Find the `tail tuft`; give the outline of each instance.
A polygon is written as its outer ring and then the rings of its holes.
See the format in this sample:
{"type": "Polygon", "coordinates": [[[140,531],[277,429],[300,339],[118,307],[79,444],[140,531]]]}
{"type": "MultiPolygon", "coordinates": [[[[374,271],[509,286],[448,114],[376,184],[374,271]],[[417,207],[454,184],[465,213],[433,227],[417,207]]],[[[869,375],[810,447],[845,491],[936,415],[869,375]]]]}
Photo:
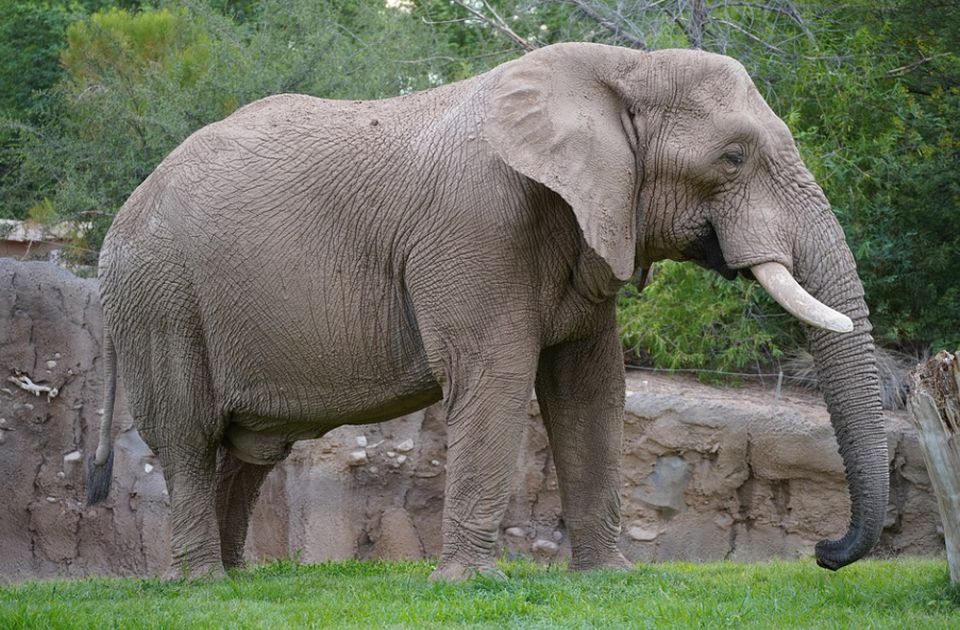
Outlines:
{"type": "Polygon", "coordinates": [[[87,460],[86,483],[86,502],[89,507],[101,502],[108,496],[111,484],[113,463],[114,459],[114,452],[111,447],[106,461],[99,466],[95,462],[96,455],[91,455],[87,460]]]}

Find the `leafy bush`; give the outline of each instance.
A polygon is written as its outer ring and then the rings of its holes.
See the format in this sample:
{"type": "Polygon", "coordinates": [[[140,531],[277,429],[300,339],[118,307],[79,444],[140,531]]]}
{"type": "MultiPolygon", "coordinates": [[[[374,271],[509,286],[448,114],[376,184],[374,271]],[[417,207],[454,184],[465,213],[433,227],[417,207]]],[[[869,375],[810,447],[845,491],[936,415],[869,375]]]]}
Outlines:
{"type": "Polygon", "coordinates": [[[710,379],[718,372],[735,373],[769,364],[783,356],[785,351],[796,346],[802,338],[798,324],[769,298],[758,284],[740,279],[728,281],[713,272],[701,269],[691,264],[668,261],[657,265],[654,278],[641,293],[630,285],[621,294],[619,300],[618,321],[624,346],[648,357],[655,367],[666,369],[699,369],[701,378],[710,379]]]}
{"type": "MultiPolygon", "coordinates": [[[[226,116],[238,107],[263,96],[283,92],[297,92],[335,98],[379,98],[429,86],[442,75],[443,56],[436,58],[428,27],[408,14],[366,2],[320,3],[309,0],[265,0],[257,5],[254,24],[236,22],[203,2],[167,2],[158,7],[132,11],[115,8],[97,12],[67,28],[67,45],[60,58],[67,73],[41,112],[41,124],[16,126],[16,138],[0,144],[13,168],[4,185],[5,201],[14,216],[23,218],[41,202],[55,209],[50,220],[69,220],[89,226],[72,250],[91,263],[116,211],[134,189],[168,153],[197,128],[226,116]]],[[[237,10],[252,11],[250,3],[226,3],[237,10]]]]}
{"type": "MultiPolygon", "coordinates": [[[[954,52],[957,48],[926,27],[906,38],[882,12],[858,11],[861,26],[820,44],[820,56],[797,65],[797,78],[780,86],[793,108],[789,118],[807,162],[824,189],[844,227],[858,263],[878,337],[887,343],[902,346],[956,347],[960,342],[960,286],[956,281],[960,257],[960,139],[955,122],[960,115],[960,57],[954,52]]],[[[960,27],[960,15],[925,18],[960,27]]],[[[886,11],[903,12],[903,2],[886,2],[886,11]]]]}

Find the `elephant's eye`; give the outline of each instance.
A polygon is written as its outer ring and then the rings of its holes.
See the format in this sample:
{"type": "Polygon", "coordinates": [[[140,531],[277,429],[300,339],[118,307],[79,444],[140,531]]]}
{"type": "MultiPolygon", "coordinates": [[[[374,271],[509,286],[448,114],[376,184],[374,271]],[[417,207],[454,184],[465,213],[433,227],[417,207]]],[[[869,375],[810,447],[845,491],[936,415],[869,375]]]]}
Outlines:
{"type": "Polygon", "coordinates": [[[729,163],[734,166],[739,166],[743,163],[744,157],[743,150],[738,148],[736,149],[732,149],[725,152],[722,157],[729,163]]]}

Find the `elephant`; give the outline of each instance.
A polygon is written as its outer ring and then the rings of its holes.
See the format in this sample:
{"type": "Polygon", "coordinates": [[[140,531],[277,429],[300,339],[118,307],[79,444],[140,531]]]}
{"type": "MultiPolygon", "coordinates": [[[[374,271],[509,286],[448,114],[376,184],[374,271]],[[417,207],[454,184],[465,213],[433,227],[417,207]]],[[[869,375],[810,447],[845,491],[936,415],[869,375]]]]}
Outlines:
{"type": "Polygon", "coordinates": [[[619,473],[625,397],[624,368],[615,315],[617,291],[662,259],[692,261],[730,278],[739,274],[759,282],[785,309],[803,321],[845,466],[852,507],[846,534],[815,545],[817,564],[833,571],[866,555],[881,535],[888,496],[888,462],[871,325],[855,261],[825,195],[803,163],[790,131],[765,102],[742,64],[728,57],[695,50],[641,51],[584,42],[546,46],[470,79],[381,101],[336,101],[288,93],[260,99],[193,133],[150,174],[119,210],[101,248],[99,274],[103,307],[106,405],[96,451],[87,462],[88,504],[104,499],[110,486],[112,406],[119,375],[137,428],[162,464],[171,501],[172,570],[214,576],[241,564],[248,520],[264,478],[298,440],[318,438],[339,425],[380,422],[441,402],[449,435],[440,555],[432,579],[462,580],[478,573],[498,574],[493,556],[531,395],[539,402],[558,478],[573,570],[631,567],[620,549],[619,473]]]}

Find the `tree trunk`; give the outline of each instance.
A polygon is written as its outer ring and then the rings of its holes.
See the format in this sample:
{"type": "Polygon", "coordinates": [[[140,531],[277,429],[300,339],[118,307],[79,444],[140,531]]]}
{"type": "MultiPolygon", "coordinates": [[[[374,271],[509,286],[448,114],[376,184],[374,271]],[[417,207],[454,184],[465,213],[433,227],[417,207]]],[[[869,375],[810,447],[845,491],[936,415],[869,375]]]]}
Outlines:
{"type": "Polygon", "coordinates": [[[910,392],[908,403],[911,418],[917,429],[922,452],[933,487],[937,496],[944,532],[951,583],[960,582],[960,366],[955,355],[942,351],[926,363],[918,366],[910,375],[910,392]]]}

